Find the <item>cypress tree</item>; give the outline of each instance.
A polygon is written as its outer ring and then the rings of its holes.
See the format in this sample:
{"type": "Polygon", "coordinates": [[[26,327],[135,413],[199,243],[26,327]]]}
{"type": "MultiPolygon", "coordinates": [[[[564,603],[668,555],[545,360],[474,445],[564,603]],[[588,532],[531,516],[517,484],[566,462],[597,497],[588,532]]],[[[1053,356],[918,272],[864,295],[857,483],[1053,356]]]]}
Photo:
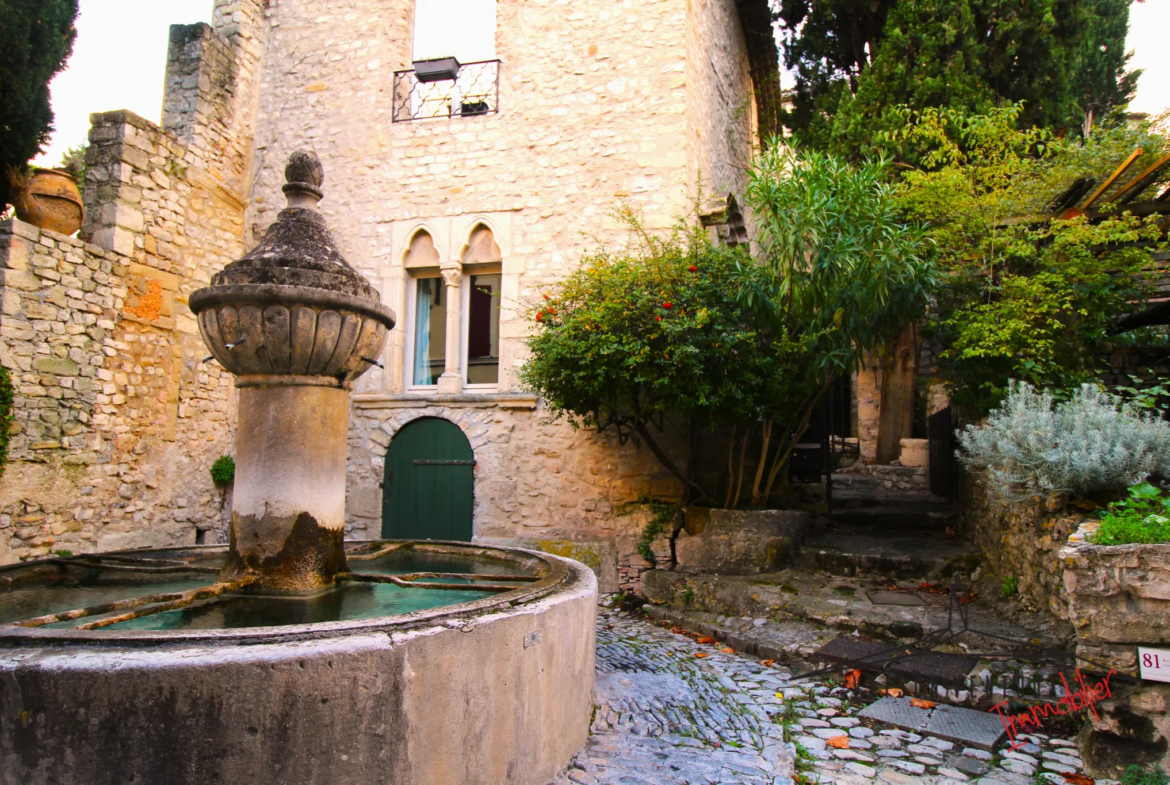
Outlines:
{"type": "Polygon", "coordinates": [[[1124,50],[1131,0],[781,0],[779,15],[786,42],[786,64],[797,75],[796,101],[783,120],[802,143],[852,154],[865,153],[875,132],[899,124],[894,106],[959,108],[978,113],[1004,101],[1025,102],[1020,124],[1078,133],[1091,115],[1096,121],[1128,103],[1136,86],[1138,72],[1126,72],[1128,57],[1124,50]]]}
{"type": "Polygon", "coordinates": [[[78,0],[0,0],[0,204],[7,203],[10,197],[8,171],[22,171],[45,145],[53,129],[53,115],[50,103],[49,82],[64,66],[71,53],[76,36],[75,21],[78,14],[78,0]]]}

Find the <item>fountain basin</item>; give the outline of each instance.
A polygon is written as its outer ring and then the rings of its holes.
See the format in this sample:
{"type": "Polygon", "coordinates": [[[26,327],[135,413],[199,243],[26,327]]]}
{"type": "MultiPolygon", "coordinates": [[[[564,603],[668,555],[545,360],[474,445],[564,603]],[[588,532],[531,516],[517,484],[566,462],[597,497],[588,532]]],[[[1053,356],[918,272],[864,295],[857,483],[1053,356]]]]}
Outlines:
{"type": "MultiPolygon", "coordinates": [[[[592,706],[596,582],[591,570],[573,561],[535,552],[458,544],[418,543],[411,548],[433,556],[484,561],[495,571],[501,563],[536,579],[490,596],[394,615],[279,626],[198,627],[81,630],[0,626],[0,783],[352,783],[508,783],[545,785],[586,740],[592,706]]],[[[0,584],[18,590],[30,581],[60,580],[51,562],[0,569],[0,584]]],[[[191,554],[193,549],[176,549],[168,555],[191,554]]]]}

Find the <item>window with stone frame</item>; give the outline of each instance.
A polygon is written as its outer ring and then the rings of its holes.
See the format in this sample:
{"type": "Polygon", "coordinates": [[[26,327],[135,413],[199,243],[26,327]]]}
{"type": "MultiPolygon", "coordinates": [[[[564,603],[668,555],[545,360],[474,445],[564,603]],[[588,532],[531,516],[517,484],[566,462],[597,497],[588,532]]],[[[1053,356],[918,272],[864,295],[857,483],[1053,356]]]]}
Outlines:
{"type": "Polygon", "coordinates": [[[443,375],[458,376],[458,385],[469,390],[495,390],[499,381],[500,357],[500,308],[502,292],[501,254],[491,230],[482,225],[473,230],[458,268],[440,267],[438,253],[429,234],[423,230],[415,234],[405,257],[405,264],[410,274],[408,290],[406,383],[408,388],[423,391],[437,388],[443,375]],[[456,344],[448,340],[449,331],[457,325],[459,340],[456,344]]]}

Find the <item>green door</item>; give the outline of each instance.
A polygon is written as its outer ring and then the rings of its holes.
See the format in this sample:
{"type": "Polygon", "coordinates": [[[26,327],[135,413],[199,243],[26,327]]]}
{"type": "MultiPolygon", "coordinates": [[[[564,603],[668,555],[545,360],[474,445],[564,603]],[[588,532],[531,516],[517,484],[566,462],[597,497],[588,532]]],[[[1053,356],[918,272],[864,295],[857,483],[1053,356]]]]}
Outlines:
{"type": "Polygon", "coordinates": [[[446,420],[435,418],[422,418],[409,423],[396,434],[386,454],[383,487],[383,538],[396,539],[471,541],[474,473],[474,454],[467,439],[458,427],[446,420]]]}

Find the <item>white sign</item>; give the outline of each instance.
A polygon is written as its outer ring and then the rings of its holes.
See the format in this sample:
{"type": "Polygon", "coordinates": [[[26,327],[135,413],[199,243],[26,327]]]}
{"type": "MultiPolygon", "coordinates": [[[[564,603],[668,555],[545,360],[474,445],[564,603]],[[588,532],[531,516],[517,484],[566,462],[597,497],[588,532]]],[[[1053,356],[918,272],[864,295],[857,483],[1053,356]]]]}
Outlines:
{"type": "Polygon", "coordinates": [[[1139,647],[1138,653],[1141,678],[1143,679],[1164,682],[1170,682],[1170,650],[1139,647]]]}

